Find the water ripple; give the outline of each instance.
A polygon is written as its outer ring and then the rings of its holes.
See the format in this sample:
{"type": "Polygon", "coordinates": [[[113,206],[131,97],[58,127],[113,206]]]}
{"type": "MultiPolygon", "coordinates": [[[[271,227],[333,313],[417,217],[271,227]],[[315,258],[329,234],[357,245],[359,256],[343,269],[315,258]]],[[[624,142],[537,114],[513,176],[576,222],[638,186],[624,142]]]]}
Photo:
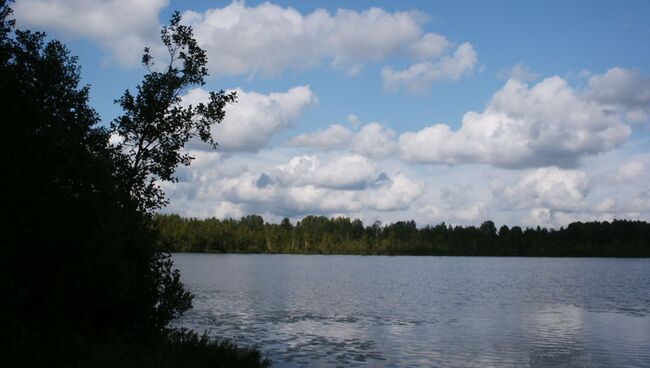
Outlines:
{"type": "Polygon", "coordinates": [[[290,256],[174,255],[185,282],[195,294],[194,308],[175,324],[207,332],[212,336],[229,338],[240,344],[259,347],[279,367],[549,367],[650,367],[650,260],[628,260],[419,257],[312,257],[290,256]]]}

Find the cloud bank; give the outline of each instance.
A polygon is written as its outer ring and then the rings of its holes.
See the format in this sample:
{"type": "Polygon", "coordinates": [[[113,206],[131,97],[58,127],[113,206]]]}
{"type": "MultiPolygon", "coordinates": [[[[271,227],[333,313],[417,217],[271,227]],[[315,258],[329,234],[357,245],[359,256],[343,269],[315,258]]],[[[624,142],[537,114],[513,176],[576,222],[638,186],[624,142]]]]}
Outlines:
{"type": "MultiPolygon", "coordinates": [[[[423,31],[428,16],[416,10],[391,12],[375,6],[361,11],[340,8],[333,13],[320,8],[304,14],[290,7],[284,7],[268,2],[248,7],[244,1],[234,1],[228,5],[199,12],[187,10],[182,13],[182,22],[193,27],[196,39],[208,55],[210,73],[214,76],[276,76],[287,70],[303,70],[325,64],[353,75],[369,63],[386,62],[394,58],[407,60],[415,64],[399,72],[387,66],[381,73],[385,86],[392,91],[404,87],[413,91],[423,91],[439,80],[455,80],[474,71],[478,56],[470,43],[466,42],[457,47],[443,35],[423,31]]],[[[96,43],[105,50],[108,60],[129,67],[138,65],[144,46],[150,46],[155,55],[162,55],[161,46],[158,39],[160,27],[159,13],[168,5],[168,0],[144,0],[140,1],[112,0],[23,0],[15,3],[14,10],[20,26],[43,28],[76,38],[85,38],[96,43]]]]}
{"type": "Polygon", "coordinates": [[[204,12],[186,11],[183,15],[183,22],[193,26],[200,45],[208,51],[211,72],[224,75],[276,75],[287,69],[301,70],[325,63],[354,75],[365,65],[395,57],[407,58],[419,62],[406,70],[397,72],[390,68],[385,68],[382,74],[388,88],[396,89],[403,85],[414,90],[424,89],[440,79],[455,80],[469,73],[475,68],[477,61],[476,53],[471,44],[464,43],[450,53],[453,44],[442,35],[423,32],[423,25],[428,17],[417,11],[403,11],[391,12],[375,7],[360,11],[339,8],[334,14],[322,8],[304,15],[291,7],[283,7],[270,3],[249,7],[242,1],[236,1],[227,6],[208,10],[204,12]]]}
{"type": "MultiPolygon", "coordinates": [[[[495,93],[483,112],[469,111],[463,117],[461,127],[455,131],[448,124],[436,124],[415,132],[407,132],[398,137],[402,158],[409,162],[437,164],[484,163],[499,167],[514,168],[557,166],[565,168],[576,167],[584,157],[603,153],[618,147],[630,137],[631,129],[625,122],[628,113],[636,110],[629,110],[627,96],[617,91],[606,95],[602,91],[608,91],[610,70],[605,75],[593,77],[588,91],[576,91],[563,79],[557,76],[546,79],[532,86],[515,79],[508,80],[504,87],[495,93]],[[624,108],[619,112],[610,108],[613,103],[620,104],[624,108]]],[[[628,80],[625,85],[635,84],[635,80],[628,80]]]]}

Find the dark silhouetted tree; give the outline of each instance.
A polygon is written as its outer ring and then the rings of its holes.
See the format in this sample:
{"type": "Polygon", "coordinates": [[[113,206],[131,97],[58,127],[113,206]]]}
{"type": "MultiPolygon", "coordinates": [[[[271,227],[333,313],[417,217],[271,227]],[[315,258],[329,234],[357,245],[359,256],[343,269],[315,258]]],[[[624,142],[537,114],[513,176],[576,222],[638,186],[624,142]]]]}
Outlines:
{"type": "Polygon", "coordinates": [[[157,234],[151,221],[152,211],[166,203],[158,185],[158,180],[172,180],[177,165],[189,165],[191,157],[183,151],[184,143],[193,138],[215,145],[209,128],[223,119],[225,105],[235,100],[235,94],[211,93],[208,103],[182,107],[179,96],[189,87],[203,84],[207,74],[205,54],[194,41],[191,28],[181,25],[179,13],[173,15],[170,25],[162,29],[162,41],[169,52],[170,63],[158,72],[147,49],[142,60],[149,71],[133,96],[128,90],[118,101],[125,113],[113,122],[110,130],[100,126],[98,114],[88,105],[89,87],[80,85],[80,68],[76,60],[59,41],[47,41],[43,33],[15,30],[7,1],[0,0],[0,109],[3,115],[0,130],[0,169],[6,179],[0,182],[0,195],[4,200],[0,216],[0,286],[5,294],[0,303],[0,322],[4,338],[18,333],[61,334],[65,331],[109,331],[132,337],[162,332],[169,322],[191,306],[191,295],[183,287],[169,256],[157,250],[157,234]],[[111,134],[121,136],[122,142],[115,145],[108,144],[111,134]]]}
{"type": "Polygon", "coordinates": [[[125,113],[114,120],[111,125],[112,132],[118,142],[117,147],[124,155],[127,160],[124,174],[130,177],[131,190],[146,210],[153,210],[165,205],[165,198],[156,181],[173,181],[175,169],[180,165],[189,165],[192,159],[191,155],[182,149],[190,139],[197,139],[216,147],[217,145],[211,134],[212,125],[220,123],[225,115],[224,109],[227,104],[235,102],[236,93],[210,92],[208,101],[203,103],[183,105],[180,96],[191,87],[200,86],[205,83],[207,58],[205,51],[198,46],[193,36],[191,27],[180,24],[181,16],[177,11],[172,17],[170,24],[162,29],[161,38],[169,57],[169,62],[163,66],[157,66],[147,47],[141,61],[149,72],[138,86],[135,96],[128,89],[118,101],[125,113]]]}

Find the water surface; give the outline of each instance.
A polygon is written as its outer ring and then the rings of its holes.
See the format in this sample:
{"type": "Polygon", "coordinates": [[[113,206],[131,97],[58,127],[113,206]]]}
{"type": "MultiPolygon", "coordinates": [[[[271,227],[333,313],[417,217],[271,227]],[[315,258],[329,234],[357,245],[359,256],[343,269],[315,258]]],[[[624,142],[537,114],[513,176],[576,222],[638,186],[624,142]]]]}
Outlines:
{"type": "Polygon", "coordinates": [[[650,259],[426,257],[175,254],[174,259],[188,288],[195,294],[194,308],[175,324],[231,339],[238,344],[257,346],[271,359],[275,367],[407,367],[650,367],[650,259]]]}

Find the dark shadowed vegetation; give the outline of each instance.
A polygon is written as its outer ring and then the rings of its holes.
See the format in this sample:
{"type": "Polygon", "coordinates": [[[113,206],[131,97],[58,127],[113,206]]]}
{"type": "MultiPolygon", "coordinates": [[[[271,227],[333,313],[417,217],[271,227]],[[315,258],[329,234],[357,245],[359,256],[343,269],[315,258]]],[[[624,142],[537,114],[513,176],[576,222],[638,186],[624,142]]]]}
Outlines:
{"type": "Polygon", "coordinates": [[[99,116],[88,103],[89,86],[80,86],[80,66],[63,44],[38,32],[15,30],[8,1],[0,0],[0,169],[4,174],[1,182],[0,243],[0,345],[5,366],[63,366],[67,367],[124,366],[142,367],[265,366],[258,352],[236,348],[226,342],[213,342],[190,331],[171,330],[167,324],[191,307],[192,295],[184,288],[168,254],[157,249],[158,235],[152,224],[152,212],[166,203],[156,181],[172,180],[177,165],[188,165],[192,157],[182,154],[182,147],[191,138],[214,144],[208,128],[223,119],[223,107],[235,99],[224,91],[212,93],[209,103],[186,107],[179,106],[179,95],[189,87],[204,84],[206,56],[193,40],[191,28],[179,24],[180,17],[177,13],[161,35],[170,57],[168,65],[154,66],[152,57],[146,51],[142,61],[149,70],[133,95],[129,90],[118,101],[125,113],[113,122],[110,129],[101,126],[99,116]],[[120,138],[120,144],[109,144],[110,135],[120,138]]]}
{"type": "Polygon", "coordinates": [[[176,252],[211,252],[345,254],[428,255],[467,256],[535,256],[650,257],[650,224],[640,221],[617,220],[610,222],[577,222],[559,229],[507,227],[503,226],[497,230],[493,221],[487,221],[478,227],[472,226],[451,226],[443,223],[433,226],[418,227],[414,221],[401,221],[383,226],[378,222],[366,227],[359,219],[352,220],[344,217],[330,218],[319,216],[307,216],[294,225],[287,218],[278,224],[265,223],[261,216],[254,215],[235,220],[203,219],[183,218],[177,215],[157,215],[154,220],[161,234],[160,240],[162,248],[176,252]]]}
{"type": "Polygon", "coordinates": [[[122,367],[145,367],[166,368],[189,367],[197,368],[264,367],[269,365],[257,350],[239,347],[226,340],[221,341],[208,338],[206,335],[199,335],[191,330],[170,330],[164,335],[150,336],[146,339],[135,340],[109,334],[93,334],[61,335],[57,338],[38,340],[31,338],[11,341],[4,351],[3,364],[9,367],[49,367],[53,366],[105,368],[122,367]]]}

